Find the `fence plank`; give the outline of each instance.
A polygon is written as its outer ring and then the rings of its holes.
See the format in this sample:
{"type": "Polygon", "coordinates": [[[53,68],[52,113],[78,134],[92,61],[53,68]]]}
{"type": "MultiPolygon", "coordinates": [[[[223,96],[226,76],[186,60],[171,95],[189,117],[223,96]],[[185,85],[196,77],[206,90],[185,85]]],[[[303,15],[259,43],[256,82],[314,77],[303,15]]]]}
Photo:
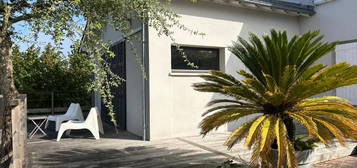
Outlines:
{"type": "MultiPolygon", "coordinates": [[[[28,109],[28,114],[41,113],[52,113],[52,109],[50,108],[34,108],[32,109],[28,109]]],[[[57,107],[53,108],[53,113],[65,113],[67,111],[68,107],[57,107]]],[[[81,107],[81,109],[87,111],[88,109],[89,111],[91,107],[89,106],[85,106],[81,107]]]]}
{"type": "Polygon", "coordinates": [[[3,120],[4,106],[3,96],[1,94],[0,97],[0,135],[1,137],[1,132],[3,125],[3,120]]]}
{"type": "Polygon", "coordinates": [[[13,149],[13,162],[12,164],[14,168],[24,168],[27,166],[26,163],[26,159],[25,155],[26,155],[27,133],[27,100],[26,95],[21,95],[15,100],[14,104],[18,104],[17,106],[13,108],[11,115],[12,115],[12,127],[13,149]]]}

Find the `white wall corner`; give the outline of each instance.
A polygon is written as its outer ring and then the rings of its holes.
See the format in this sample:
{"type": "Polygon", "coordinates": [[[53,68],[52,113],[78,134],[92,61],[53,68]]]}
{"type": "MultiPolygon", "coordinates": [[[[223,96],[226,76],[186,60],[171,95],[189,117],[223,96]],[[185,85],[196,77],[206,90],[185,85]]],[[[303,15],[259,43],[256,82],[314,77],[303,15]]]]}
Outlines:
{"type": "Polygon", "coordinates": [[[101,112],[101,96],[99,91],[96,91],[94,94],[94,103],[97,108],[100,114],[101,112]]]}

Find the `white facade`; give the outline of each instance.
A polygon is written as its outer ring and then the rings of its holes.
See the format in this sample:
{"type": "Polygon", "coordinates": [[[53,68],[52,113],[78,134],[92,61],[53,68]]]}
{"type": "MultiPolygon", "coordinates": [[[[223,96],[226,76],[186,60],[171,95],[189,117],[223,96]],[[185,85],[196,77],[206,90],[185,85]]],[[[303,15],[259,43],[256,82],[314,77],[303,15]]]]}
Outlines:
{"type": "MultiPolygon", "coordinates": [[[[337,46],[335,52],[336,59],[336,63],[343,62],[350,62],[348,63],[357,65],[357,42],[352,42],[354,43],[350,43],[342,44],[337,46]]],[[[336,89],[336,96],[342,97],[347,99],[353,104],[357,105],[357,98],[356,93],[357,89],[357,85],[353,85],[351,86],[347,86],[339,88],[336,89]]]]}
{"type": "MultiPolygon", "coordinates": [[[[181,16],[181,23],[192,29],[205,33],[204,37],[192,35],[187,32],[179,30],[174,31],[175,42],[183,46],[189,46],[210,47],[219,48],[220,52],[221,70],[231,74],[236,75],[235,71],[244,67],[233,54],[228,51],[227,47],[231,45],[232,41],[237,39],[237,36],[248,37],[248,33],[251,32],[261,35],[269,32],[270,29],[285,30],[291,35],[300,34],[310,30],[321,29],[327,40],[350,40],[357,39],[357,23],[345,17],[353,17],[357,12],[357,1],[353,0],[338,0],[315,7],[317,14],[311,17],[300,17],[256,10],[217,4],[209,2],[200,2],[193,4],[188,1],[174,1],[171,6],[174,11],[181,16]],[[333,12],[338,10],[338,14],[333,12]]],[[[148,89],[147,93],[141,92],[143,87],[140,70],[132,55],[127,51],[127,86],[131,85],[127,89],[127,122],[128,131],[143,137],[143,108],[137,100],[142,99],[144,94],[148,94],[148,116],[147,129],[150,133],[150,139],[156,139],[200,134],[198,126],[202,118],[201,115],[205,110],[205,106],[209,101],[218,97],[218,95],[194,91],[191,84],[202,81],[198,75],[203,73],[187,72],[178,72],[172,71],[171,64],[171,46],[173,42],[169,38],[162,36],[159,37],[154,29],[149,26],[148,35],[148,89]]],[[[104,39],[110,40],[114,42],[121,37],[113,36],[119,32],[112,31],[109,27],[104,35],[104,39]]],[[[225,132],[235,128],[236,124],[243,121],[238,121],[221,128],[217,131],[225,132]]],[[[333,56],[329,57],[321,61],[331,64],[335,62],[333,56]]]]}
{"type": "MultiPolygon", "coordinates": [[[[211,100],[217,97],[218,95],[207,93],[201,93],[193,90],[191,84],[202,81],[196,74],[188,73],[176,73],[171,71],[171,46],[172,42],[168,38],[162,37],[158,37],[154,29],[149,28],[149,53],[150,61],[149,65],[150,73],[150,134],[152,139],[167,137],[194,135],[200,134],[198,126],[202,118],[201,115],[205,110],[205,105],[211,100]]],[[[191,35],[187,32],[176,30],[174,36],[177,43],[183,46],[215,47],[220,48],[221,52],[220,56],[223,63],[220,68],[224,71],[235,75],[236,70],[243,67],[235,56],[230,53],[227,48],[232,42],[232,40],[236,40],[238,35],[245,37],[251,32],[262,34],[266,33],[273,28],[281,30],[286,30],[292,34],[299,34],[299,29],[298,18],[284,15],[263,12],[247,9],[221,5],[205,2],[195,4],[185,1],[174,2],[173,6],[173,10],[177,13],[182,16],[181,23],[191,28],[206,33],[204,37],[191,35]]],[[[227,128],[222,127],[220,131],[227,131],[227,128]]]]}
{"type": "MultiPolygon", "coordinates": [[[[357,22],[353,21],[355,18],[357,11],[357,0],[336,0],[330,1],[324,0],[328,2],[315,7],[316,14],[310,17],[304,18],[299,18],[300,25],[300,29],[301,33],[303,33],[312,30],[320,30],[324,36],[326,41],[341,41],[345,42],[357,40],[357,22]]],[[[329,65],[336,63],[336,57],[335,53],[331,53],[321,59],[321,63],[322,62],[329,65]]],[[[328,95],[336,95],[336,91],[331,91],[325,94],[328,95]]]]}

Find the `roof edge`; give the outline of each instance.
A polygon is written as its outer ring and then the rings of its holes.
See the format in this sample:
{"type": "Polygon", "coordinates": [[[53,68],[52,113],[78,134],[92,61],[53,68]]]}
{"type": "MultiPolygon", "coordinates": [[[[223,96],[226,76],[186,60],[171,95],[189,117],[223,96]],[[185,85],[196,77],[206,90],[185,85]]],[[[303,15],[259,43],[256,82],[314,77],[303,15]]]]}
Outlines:
{"type": "Polygon", "coordinates": [[[274,0],[203,0],[206,1],[211,2],[213,3],[227,5],[254,9],[266,11],[276,13],[284,14],[294,16],[311,16],[315,14],[314,5],[305,5],[300,3],[296,3],[284,1],[274,0]]]}

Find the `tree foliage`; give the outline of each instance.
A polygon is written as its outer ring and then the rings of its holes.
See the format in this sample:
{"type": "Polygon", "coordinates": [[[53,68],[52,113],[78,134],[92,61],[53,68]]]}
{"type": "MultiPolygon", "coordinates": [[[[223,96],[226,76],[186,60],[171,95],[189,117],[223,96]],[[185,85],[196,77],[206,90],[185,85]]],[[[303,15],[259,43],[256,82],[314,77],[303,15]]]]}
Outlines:
{"type": "Polygon", "coordinates": [[[14,75],[16,89],[17,88],[21,93],[26,93],[28,98],[28,108],[47,108],[51,107],[51,92],[54,92],[55,107],[64,107],[68,105],[72,102],[81,103],[81,105],[90,105],[90,100],[91,96],[89,91],[92,75],[92,71],[86,54],[79,53],[75,50],[67,56],[65,56],[49,43],[44,49],[41,53],[40,48],[33,45],[25,51],[20,51],[18,46],[14,46],[13,53],[14,75]]]}
{"type": "Polygon", "coordinates": [[[21,31],[29,31],[32,37],[36,38],[40,32],[52,36],[53,40],[59,43],[65,38],[70,38],[80,34],[83,36],[81,45],[88,56],[88,60],[91,62],[92,72],[96,74],[91,86],[92,90],[98,91],[102,94],[104,104],[108,107],[109,113],[115,123],[113,110],[113,106],[111,102],[113,96],[110,91],[111,86],[118,86],[123,80],[115,74],[111,72],[109,63],[101,56],[106,55],[113,58],[114,54],[109,49],[110,42],[103,41],[102,35],[106,26],[111,26],[116,30],[122,32],[126,39],[130,41],[132,37],[129,36],[132,28],[132,19],[136,19],[143,22],[144,26],[149,26],[155,29],[159,35],[169,36],[174,41],[172,29],[175,27],[189,32],[193,34],[199,34],[199,33],[186,27],[179,22],[179,16],[172,11],[168,6],[171,0],[64,0],[0,0],[0,93],[4,95],[5,105],[6,106],[4,115],[6,128],[2,132],[2,143],[0,147],[7,150],[0,150],[0,154],[2,158],[11,153],[11,134],[10,101],[16,97],[18,93],[14,84],[12,61],[11,59],[13,43],[19,40],[29,41],[29,37],[22,36],[21,32],[16,31],[15,26],[21,24],[21,31]],[[85,28],[79,24],[81,19],[86,22],[85,28]]]}
{"type": "Polygon", "coordinates": [[[239,80],[231,75],[218,71],[211,71],[209,75],[201,75],[205,82],[193,84],[196,91],[209,92],[224,94],[228,98],[212,100],[208,105],[212,108],[203,114],[204,118],[200,125],[203,135],[225,124],[254,114],[255,116],[232,132],[225,144],[230,149],[241,140],[245,138],[245,145],[253,150],[251,161],[252,167],[261,164],[268,166],[274,165],[270,156],[272,143],[276,143],[279,157],[277,165],[279,168],[285,165],[289,167],[297,167],[294,148],[295,132],[294,120],[302,124],[307,129],[309,136],[317,139],[327,145],[332,144],[334,136],[343,145],[346,139],[357,139],[357,109],[347,100],[333,96],[311,98],[314,96],[339,87],[357,84],[357,66],[344,62],[328,67],[316,61],[335,48],[336,42],[328,43],[322,42],[323,37],[319,35],[318,31],[310,32],[288,39],[286,32],[280,32],[272,30],[270,34],[260,38],[254,34],[250,34],[249,41],[239,37],[237,42],[234,42],[230,49],[244,64],[249,71],[241,70],[237,72],[244,80],[239,80]]]}

